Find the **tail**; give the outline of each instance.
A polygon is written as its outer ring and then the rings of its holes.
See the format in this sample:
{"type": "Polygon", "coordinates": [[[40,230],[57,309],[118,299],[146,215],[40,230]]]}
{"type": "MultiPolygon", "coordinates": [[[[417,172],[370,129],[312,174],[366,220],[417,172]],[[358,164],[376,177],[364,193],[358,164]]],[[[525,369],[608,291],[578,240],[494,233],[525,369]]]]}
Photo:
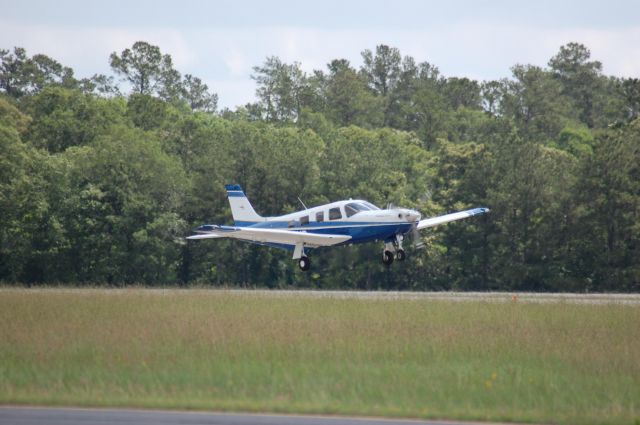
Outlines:
{"type": "Polygon", "coordinates": [[[234,221],[236,226],[243,226],[253,224],[264,221],[266,219],[256,213],[242,189],[239,185],[235,184],[236,185],[225,185],[234,221]]]}

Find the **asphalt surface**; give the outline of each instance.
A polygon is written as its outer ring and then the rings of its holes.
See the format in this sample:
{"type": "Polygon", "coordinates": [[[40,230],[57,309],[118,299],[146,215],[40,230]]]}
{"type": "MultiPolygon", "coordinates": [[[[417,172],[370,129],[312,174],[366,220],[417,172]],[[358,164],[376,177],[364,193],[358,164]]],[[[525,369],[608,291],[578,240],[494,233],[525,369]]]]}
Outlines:
{"type": "Polygon", "coordinates": [[[50,408],[40,407],[24,407],[0,406],[0,425],[106,425],[110,424],[127,425],[159,425],[168,424],[191,425],[310,425],[458,425],[470,425],[472,422],[428,421],[372,418],[325,417],[319,416],[285,415],[241,414],[198,412],[168,411],[121,409],[50,408]]]}
{"type": "Polygon", "coordinates": [[[456,292],[450,291],[432,292],[386,291],[298,290],[231,289],[209,288],[141,288],[137,287],[114,289],[116,288],[63,288],[48,287],[42,288],[26,288],[0,287],[0,292],[25,292],[38,293],[44,292],[58,295],[73,294],[85,294],[96,293],[115,296],[126,296],[132,293],[154,295],[169,295],[180,293],[211,295],[216,294],[228,294],[240,296],[260,296],[276,298],[319,298],[377,300],[423,300],[465,302],[473,301],[494,302],[549,303],[583,304],[600,305],[612,304],[640,306],[640,294],[634,293],[621,294],[611,293],[541,293],[519,292],[456,292]]]}
{"type": "Polygon", "coordinates": [[[300,297],[323,298],[354,299],[409,300],[473,301],[500,302],[548,303],[595,304],[623,304],[640,306],[640,294],[629,294],[595,293],[591,294],[577,293],[543,293],[521,292],[454,292],[450,291],[432,292],[388,291],[349,291],[335,290],[331,291],[311,290],[240,290],[232,289],[225,292],[241,294],[256,294],[273,297],[300,297]]]}

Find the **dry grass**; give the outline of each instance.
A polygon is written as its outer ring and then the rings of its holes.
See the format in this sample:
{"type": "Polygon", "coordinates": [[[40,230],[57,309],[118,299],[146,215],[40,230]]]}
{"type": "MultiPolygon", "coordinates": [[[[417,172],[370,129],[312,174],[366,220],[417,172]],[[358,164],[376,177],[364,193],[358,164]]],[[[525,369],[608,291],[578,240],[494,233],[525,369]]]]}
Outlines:
{"type": "Polygon", "coordinates": [[[640,308],[636,306],[467,302],[420,300],[368,300],[297,297],[273,297],[217,291],[51,291],[35,292],[5,289],[0,291],[0,402],[75,405],[157,407],[257,411],[331,413],[439,418],[574,423],[629,423],[640,418],[640,308]]]}

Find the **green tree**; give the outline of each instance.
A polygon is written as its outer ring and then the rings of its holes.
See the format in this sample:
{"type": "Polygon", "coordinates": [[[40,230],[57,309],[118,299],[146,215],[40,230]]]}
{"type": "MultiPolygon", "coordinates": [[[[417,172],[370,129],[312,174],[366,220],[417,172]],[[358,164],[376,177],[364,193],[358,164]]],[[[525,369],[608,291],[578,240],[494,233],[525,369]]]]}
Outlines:
{"type": "Polygon", "coordinates": [[[557,142],[558,147],[571,153],[578,158],[583,158],[593,153],[594,139],[592,132],[585,128],[565,127],[558,136],[557,142]]]}
{"type": "Polygon", "coordinates": [[[395,87],[400,76],[402,59],[399,50],[385,45],[377,45],[375,55],[368,49],[364,50],[361,55],[363,60],[362,71],[366,78],[370,88],[377,94],[384,97],[388,96],[395,87]]]}
{"type": "Polygon", "coordinates": [[[574,235],[571,246],[573,255],[570,268],[585,289],[600,291],[637,291],[640,287],[640,256],[638,250],[640,239],[640,145],[640,121],[636,119],[627,126],[617,129],[609,129],[598,133],[595,142],[594,153],[583,162],[579,175],[579,183],[575,191],[578,208],[572,229],[574,235]]]}
{"type": "MultiPolygon", "coordinates": [[[[429,261],[438,261],[436,265],[429,265],[428,269],[435,288],[451,290],[474,289],[491,290],[489,279],[491,268],[491,247],[488,238],[496,231],[491,226],[491,217],[485,216],[468,220],[438,229],[429,239],[427,249],[429,261]]],[[[435,170],[434,176],[430,179],[430,195],[422,211],[429,215],[438,215],[482,205],[487,205],[487,195],[490,187],[491,169],[488,165],[491,161],[491,150],[485,145],[474,142],[454,143],[439,138],[434,150],[432,166],[435,170]]]]}
{"type": "Polygon", "coordinates": [[[625,106],[627,118],[631,121],[639,117],[640,115],[640,79],[636,78],[626,78],[628,79],[623,79],[619,86],[625,101],[625,106]]]}
{"type": "Polygon", "coordinates": [[[13,53],[4,49],[0,50],[0,88],[4,90],[7,95],[15,98],[25,95],[28,78],[30,63],[29,59],[24,48],[14,47],[13,53]]]}
{"type": "Polygon", "coordinates": [[[195,111],[212,112],[216,111],[218,99],[218,95],[214,93],[210,93],[207,85],[203,83],[201,79],[190,74],[185,74],[183,85],[184,93],[184,97],[191,109],[195,111]]]}
{"type": "Polygon", "coordinates": [[[383,102],[368,89],[366,79],[353,68],[346,59],[332,61],[328,66],[330,74],[327,76],[326,91],[327,116],[335,123],[340,126],[357,125],[368,128],[380,126],[383,122],[383,102]]]}
{"type": "Polygon", "coordinates": [[[256,92],[265,115],[265,120],[271,122],[288,122],[295,121],[300,114],[303,104],[303,94],[307,88],[306,75],[301,69],[299,63],[289,64],[283,63],[278,57],[272,56],[267,58],[263,66],[254,67],[252,77],[258,85],[256,92]]]}
{"type": "Polygon", "coordinates": [[[42,229],[40,226],[47,212],[49,206],[46,200],[44,182],[39,171],[43,166],[43,156],[21,141],[19,132],[23,122],[29,120],[0,96],[0,216],[0,280],[15,282],[23,281],[29,263],[32,258],[31,242],[42,229]]]}
{"type": "Polygon", "coordinates": [[[31,94],[41,92],[46,86],[55,85],[71,88],[78,87],[78,82],[73,76],[73,69],[63,66],[55,60],[43,54],[37,54],[29,58],[24,48],[14,47],[13,54],[8,50],[0,50],[0,89],[3,89],[9,96],[17,98],[26,94],[31,94]]]}
{"type": "Polygon", "coordinates": [[[89,94],[93,94],[106,97],[112,97],[121,96],[120,89],[114,80],[114,77],[101,74],[95,74],[90,78],[83,79],[79,82],[79,86],[83,93],[89,94]]]}
{"type": "Polygon", "coordinates": [[[135,126],[145,130],[151,130],[160,128],[167,122],[170,115],[171,107],[164,101],[149,95],[135,93],[129,96],[127,103],[127,115],[131,120],[135,126]]]}
{"type": "Polygon", "coordinates": [[[170,55],[161,53],[160,48],[143,41],[137,41],[133,46],[122,51],[119,56],[115,51],[110,56],[110,65],[114,72],[131,84],[133,92],[141,95],[163,94],[165,99],[172,98],[179,90],[180,75],[173,67],[173,63],[170,55]]]}
{"type": "Polygon", "coordinates": [[[485,111],[492,115],[496,115],[499,113],[504,91],[504,84],[499,81],[493,80],[491,81],[486,81],[481,84],[480,90],[481,92],[482,106],[485,111]]]}
{"type": "Polygon", "coordinates": [[[568,98],[563,95],[563,86],[549,73],[538,67],[529,65],[516,65],[512,69],[515,80],[507,81],[501,103],[501,113],[515,120],[523,135],[537,141],[552,140],[572,117],[572,109],[568,98]]]}
{"type": "Polygon", "coordinates": [[[589,61],[591,54],[589,49],[585,46],[581,44],[572,42],[560,47],[560,51],[549,61],[549,65],[553,71],[554,75],[563,85],[563,93],[573,100],[580,112],[580,119],[589,127],[594,127],[595,118],[594,113],[595,104],[600,100],[598,98],[603,82],[601,78],[602,64],[598,61],[589,61]]]}
{"type": "Polygon", "coordinates": [[[560,290],[562,279],[555,280],[565,264],[567,252],[563,248],[567,243],[569,223],[568,218],[572,215],[571,199],[574,183],[576,159],[564,151],[525,141],[513,133],[492,147],[490,161],[486,168],[492,171],[487,188],[487,204],[492,206],[491,219],[495,227],[489,238],[492,255],[492,285],[505,289],[530,290],[560,290]]]}
{"type": "Polygon", "coordinates": [[[36,146],[44,148],[53,153],[62,151],[71,146],[88,144],[112,125],[121,121],[124,110],[124,103],[120,100],[109,101],[85,94],[77,90],[70,90],[59,87],[46,87],[43,91],[32,98],[28,103],[28,110],[33,119],[27,138],[36,146]]]}
{"type": "Polygon", "coordinates": [[[414,59],[410,57],[405,57],[402,64],[402,69],[398,83],[390,97],[389,112],[389,125],[399,129],[417,132],[426,145],[434,143],[437,136],[441,134],[445,120],[446,110],[446,104],[441,92],[443,81],[438,68],[426,62],[416,64],[414,59]]]}
{"type": "Polygon", "coordinates": [[[187,182],[183,171],[176,160],[162,151],[160,143],[145,132],[124,127],[112,127],[109,132],[98,139],[90,146],[68,149],[65,153],[70,190],[61,207],[67,232],[74,242],[69,248],[68,257],[74,259],[72,266],[77,280],[91,282],[122,283],[142,282],[155,284],[175,281],[180,257],[180,241],[186,229],[179,212],[187,182]]]}
{"type": "Polygon", "coordinates": [[[446,80],[442,87],[443,95],[449,103],[452,109],[456,110],[461,107],[464,107],[470,109],[480,109],[481,105],[481,91],[480,86],[477,81],[471,80],[467,78],[463,78],[451,77],[446,80]]]}
{"type": "Polygon", "coordinates": [[[410,122],[413,124],[407,129],[415,130],[422,140],[426,147],[432,146],[438,138],[444,136],[448,114],[446,99],[442,95],[441,89],[443,82],[439,75],[438,69],[425,62],[419,68],[419,77],[415,86],[415,90],[410,102],[410,122]]]}
{"type": "Polygon", "coordinates": [[[58,85],[67,88],[76,88],[78,84],[77,80],[73,77],[73,69],[63,66],[55,60],[43,54],[38,54],[33,56],[31,60],[33,64],[33,71],[31,77],[31,84],[33,87],[33,92],[40,92],[46,87],[52,85],[58,85]]]}

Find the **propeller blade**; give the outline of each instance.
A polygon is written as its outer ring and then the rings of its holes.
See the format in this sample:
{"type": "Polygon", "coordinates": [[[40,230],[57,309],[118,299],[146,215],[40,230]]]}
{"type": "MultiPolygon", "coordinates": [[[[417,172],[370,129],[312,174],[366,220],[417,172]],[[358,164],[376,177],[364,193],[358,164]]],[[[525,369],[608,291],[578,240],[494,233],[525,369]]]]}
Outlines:
{"type": "Polygon", "coordinates": [[[415,223],[412,227],[411,232],[415,249],[420,250],[420,249],[424,249],[425,245],[422,239],[419,231],[417,228],[417,223],[415,223]]]}

